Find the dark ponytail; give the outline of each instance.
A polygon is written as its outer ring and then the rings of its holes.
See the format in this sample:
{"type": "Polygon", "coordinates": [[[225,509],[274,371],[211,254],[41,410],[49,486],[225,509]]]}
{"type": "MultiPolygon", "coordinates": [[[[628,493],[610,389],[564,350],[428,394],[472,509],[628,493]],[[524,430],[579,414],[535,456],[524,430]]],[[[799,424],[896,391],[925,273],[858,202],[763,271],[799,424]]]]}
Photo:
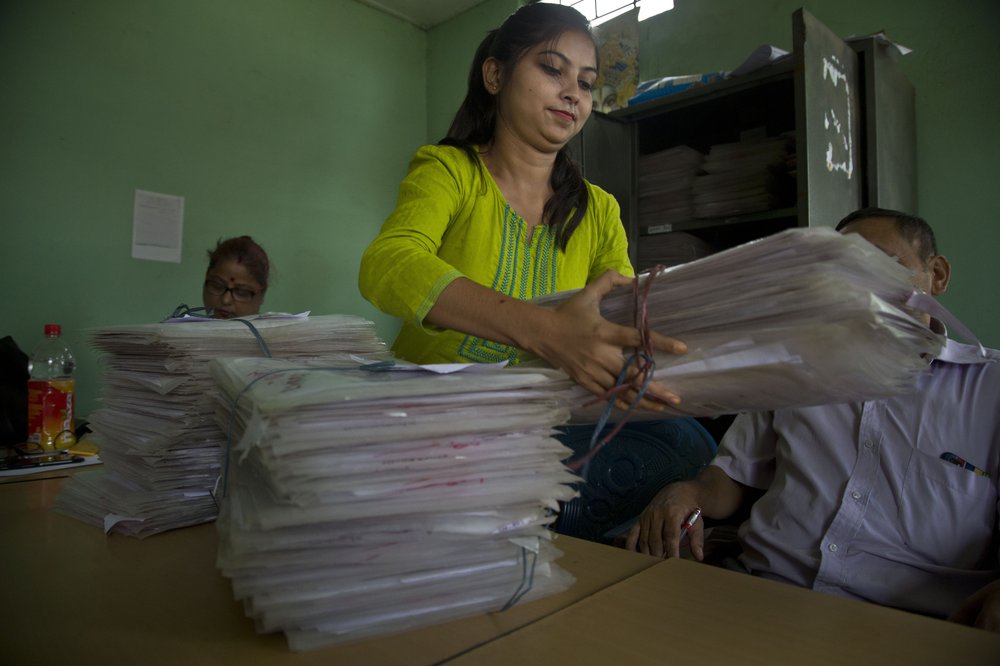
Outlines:
{"type": "Polygon", "coordinates": [[[476,50],[467,83],[467,93],[452,122],[446,136],[439,143],[445,145],[451,145],[465,149],[473,160],[477,162],[476,146],[492,141],[496,125],[496,97],[488,92],[482,80],[482,65],[490,57],[498,30],[491,30],[476,50]]]}
{"type": "MultiPolygon", "coordinates": [[[[456,114],[446,135],[439,143],[463,149],[474,163],[482,167],[478,157],[478,147],[492,142],[496,127],[497,111],[496,96],[487,91],[483,81],[483,65],[488,58],[493,57],[504,65],[503,72],[508,72],[532,48],[538,44],[555,41],[564,33],[574,31],[582,33],[593,39],[587,19],[574,8],[548,3],[536,3],[523,6],[515,12],[497,29],[490,31],[477,48],[468,77],[466,96],[456,114]]],[[[554,193],[543,208],[543,221],[554,229],[560,249],[565,250],[570,237],[586,213],[589,202],[587,187],[579,168],[569,156],[565,146],[557,153],[550,181],[554,193]]]]}

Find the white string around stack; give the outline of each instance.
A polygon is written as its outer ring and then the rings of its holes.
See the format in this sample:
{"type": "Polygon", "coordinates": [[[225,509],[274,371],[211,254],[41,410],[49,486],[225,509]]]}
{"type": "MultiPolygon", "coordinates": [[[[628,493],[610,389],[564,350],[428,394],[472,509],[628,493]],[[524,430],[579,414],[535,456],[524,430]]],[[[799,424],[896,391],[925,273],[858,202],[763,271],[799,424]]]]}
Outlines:
{"type": "Polygon", "coordinates": [[[566,383],[561,373],[477,366],[444,376],[417,370],[370,371],[298,367],[294,362],[251,358],[214,360],[210,369],[223,393],[218,410],[219,423],[232,430],[232,452],[221,500],[219,566],[261,632],[283,631],[294,651],[412,628],[468,615],[500,610],[522,599],[536,598],[566,589],[574,579],[554,563],[560,553],[550,542],[549,525],[560,502],[576,496],[571,484],[579,480],[560,462],[571,452],[551,436],[553,427],[566,421],[569,412],[560,398],[566,383]]]}
{"type": "MultiPolygon", "coordinates": [[[[681,395],[681,405],[666,408],[669,415],[702,416],[882,398],[912,390],[916,380],[942,348],[945,338],[932,332],[907,303],[913,291],[910,272],[857,234],[842,235],[829,228],[790,229],[689,263],[640,276],[640,286],[652,279],[644,305],[651,330],[683,340],[689,348],[683,355],[654,354],[654,379],[681,395]]],[[[637,302],[630,287],[611,292],[601,303],[602,313],[612,321],[633,327],[637,302]]],[[[574,409],[573,421],[593,422],[600,409],[574,409]]],[[[537,301],[553,306],[572,295],[565,292],[537,301]]],[[[633,418],[661,418],[660,414],[644,411],[633,418]]],[[[574,404],[584,401],[587,396],[578,388],[574,404]]]]}
{"type": "Polygon", "coordinates": [[[355,355],[374,360],[390,357],[370,321],[351,315],[328,315],[311,317],[261,316],[249,319],[266,346],[262,347],[252,330],[240,321],[213,320],[107,327],[90,331],[90,344],[102,353],[101,407],[90,416],[90,424],[104,462],[103,469],[78,473],[68,480],[56,502],[57,511],[114,532],[142,538],[170,529],[212,521],[218,510],[211,493],[221,473],[225,436],[215,421],[211,394],[216,390],[207,370],[209,361],[218,357],[263,355],[299,359],[319,359],[326,365],[358,365],[355,355]]]}

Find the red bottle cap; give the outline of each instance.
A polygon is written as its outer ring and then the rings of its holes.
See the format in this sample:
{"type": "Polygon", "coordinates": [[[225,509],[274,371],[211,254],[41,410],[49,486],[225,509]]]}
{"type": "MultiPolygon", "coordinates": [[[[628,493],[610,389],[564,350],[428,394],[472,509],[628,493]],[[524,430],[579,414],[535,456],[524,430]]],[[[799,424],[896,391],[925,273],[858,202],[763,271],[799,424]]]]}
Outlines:
{"type": "Polygon", "coordinates": [[[46,324],[44,328],[44,332],[46,337],[53,336],[53,335],[57,336],[61,335],[61,326],[58,324],[46,324]]]}

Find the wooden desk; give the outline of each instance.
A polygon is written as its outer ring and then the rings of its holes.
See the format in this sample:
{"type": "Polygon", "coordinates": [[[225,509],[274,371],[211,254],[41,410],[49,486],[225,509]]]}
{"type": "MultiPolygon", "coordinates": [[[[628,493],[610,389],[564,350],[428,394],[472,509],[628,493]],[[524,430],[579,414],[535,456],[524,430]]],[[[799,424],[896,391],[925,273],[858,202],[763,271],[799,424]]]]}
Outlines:
{"type": "Polygon", "coordinates": [[[204,525],[161,534],[141,541],[117,535],[107,537],[93,527],[50,511],[63,478],[34,479],[0,485],[0,567],[5,585],[0,597],[0,618],[3,628],[0,643],[0,664],[128,663],[157,664],[428,664],[442,661],[522,627],[658,563],[656,559],[562,536],[555,544],[566,554],[558,563],[578,579],[568,591],[500,613],[481,615],[409,632],[302,653],[289,652],[282,634],[258,635],[233,598],[229,582],[214,567],[217,543],[215,525],[204,525]]]}
{"type": "Polygon", "coordinates": [[[229,583],[214,567],[216,536],[214,524],[178,530],[141,541],[119,536],[106,537],[97,529],[49,511],[62,481],[51,478],[0,485],[0,566],[5,584],[0,609],[4,630],[0,646],[0,662],[13,664],[118,663],[169,664],[432,664],[565,664],[583,665],[691,663],[732,664],[1000,664],[1000,635],[738,574],[684,560],[659,560],[562,536],[556,544],[567,553],[559,562],[579,580],[566,592],[500,613],[481,615],[400,634],[303,653],[289,653],[282,635],[259,636],[232,597],[229,583]]]}
{"type": "Polygon", "coordinates": [[[563,610],[448,662],[449,666],[486,666],[524,663],[589,665],[718,664],[732,665],[773,664],[856,664],[997,666],[1000,662],[1000,635],[854,600],[836,597],[684,560],[666,560],[563,610]]]}

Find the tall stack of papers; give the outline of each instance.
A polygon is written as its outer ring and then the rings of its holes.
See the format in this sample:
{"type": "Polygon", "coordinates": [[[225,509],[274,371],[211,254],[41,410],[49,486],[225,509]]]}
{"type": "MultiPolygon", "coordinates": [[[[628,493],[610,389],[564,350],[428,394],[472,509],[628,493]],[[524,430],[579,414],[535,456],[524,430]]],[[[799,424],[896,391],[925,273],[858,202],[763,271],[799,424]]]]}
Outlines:
{"type": "Polygon", "coordinates": [[[573,578],[554,563],[560,552],[551,545],[548,525],[559,503],[576,495],[570,484],[579,480],[560,463],[571,451],[551,437],[552,427],[565,421],[569,412],[559,397],[565,387],[564,375],[551,371],[475,366],[452,374],[433,374],[411,367],[389,371],[303,369],[290,362],[250,358],[215,360],[210,369],[225,396],[219,404],[219,422],[234,431],[231,461],[226,475],[217,527],[220,538],[218,565],[261,632],[284,631],[292,649],[298,650],[426,625],[457,617],[502,609],[522,598],[536,598],[568,588],[573,578]]]}
{"type": "MultiPolygon", "coordinates": [[[[103,469],[75,474],[56,501],[58,511],[115,532],[139,537],[213,520],[218,510],[211,493],[220,475],[225,434],[218,428],[209,396],[216,390],[208,372],[208,362],[217,357],[262,355],[264,351],[253,331],[242,321],[210,320],[101,328],[91,332],[91,345],[102,353],[101,407],[91,415],[91,426],[104,463],[103,469]]],[[[389,356],[371,321],[345,314],[313,317],[257,317],[250,321],[272,356],[346,366],[360,364],[352,355],[375,360],[389,356]]]]}
{"type": "Polygon", "coordinates": [[[682,144],[665,150],[640,156],[638,160],[638,221],[641,233],[650,234],[670,231],[675,224],[688,221],[694,218],[693,192],[692,188],[696,177],[701,171],[704,155],[695,149],[682,144]]]}
{"type": "Polygon", "coordinates": [[[693,185],[693,198],[694,218],[709,218],[752,213],[778,208],[794,200],[794,183],[789,174],[789,165],[795,158],[790,138],[776,137],[713,145],[701,166],[706,173],[697,177],[693,185]]]}
{"type": "MultiPolygon", "coordinates": [[[[912,293],[910,272],[857,234],[841,235],[829,228],[792,229],[667,270],[652,279],[646,301],[650,329],[686,341],[689,352],[679,355],[655,354],[655,379],[680,394],[681,404],[667,409],[670,414],[700,416],[882,398],[912,390],[918,376],[943,347],[944,337],[935,334],[905,305],[912,293]]],[[[631,287],[614,291],[602,301],[602,312],[609,320],[634,326],[634,298],[631,287]]],[[[594,420],[595,410],[574,410],[573,420],[594,420]]],[[[539,301],[555,305],[570,295],[565,292],[539,301]]],[[[576,400],[582,403],[586,397],[580,389],[576,400]]],[[[639,281],[644,287],[650,278],[644,274],[639,281]]]]}

